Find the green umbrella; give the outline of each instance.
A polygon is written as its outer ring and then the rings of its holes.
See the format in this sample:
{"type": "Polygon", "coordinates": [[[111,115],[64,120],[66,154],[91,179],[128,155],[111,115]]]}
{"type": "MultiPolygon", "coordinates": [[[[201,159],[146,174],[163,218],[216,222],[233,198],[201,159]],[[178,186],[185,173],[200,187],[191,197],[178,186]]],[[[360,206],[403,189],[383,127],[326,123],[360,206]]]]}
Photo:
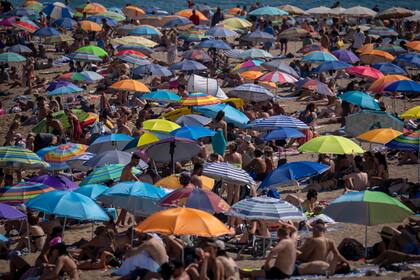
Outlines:
{"type": "MultiPolygon", "coordinates": [[[[66,129],[70,128],[70,123],[69,125],[68,119],[64,111],[61,111],[53,113],[53,118],[56,119],[60,120],[63,125],[64,129],[66,129]]],[[[33,127],[32,131],[36,133],[47,132],[46,129],[46,121],[47,120],[43,119],[34,127],[33,127]]],[[[80,121],[84,121],[89,115],[85,112],[83,110],[77,109],[72,109],[72,112],[77,116],[80,121]]]]}
{"type": "Polygon", "coordinates": [[[49,164],[41,159],[38,155],[31,151],[27,149],[17,147],[9,146],[0,147],[0,168],[34,169],[38,169],[45,168],[49,167],[49,164]]]}
{"type": "MultiPolygon", "coordinates": [[[[121,174],[123,170],[124,166],[123,164],[109,164],[111,165],[107,165],[99,167],[92,171],[80,184],[80,186],[86,185],[89,184],[96,184],[105,183],[111,180],[114,181],[119,181],[121,174]]],[[[135,174],[139,174],[142,172],[138,169],[133,167],[132,172],[135,174]]]]}
{"type": "Polygon", "coordinates": [[[12,52],[5,52],[0,54],[0,62],[10,62],[8,63],[15,62],[22,62],[26,61],[26,58],[16,53],[12,52]]]}
{"type": "Polygon", "coordinates": [[[108,11],[103,13],[97,14],[99,16],[107,17],[115,20],[116,21],[121,22],[119,21],[123,21],[127,18],[123,15],[115,12],[108,11]]]}
{"type": "Polygon", "coordinates": [[[85,53],[95,55],[102,58],[108,56],[108,53],[103,49],[97,46],[89,45],[90,46],[85,46],[80,48],[76,50],[76,53],[85,53]]]}

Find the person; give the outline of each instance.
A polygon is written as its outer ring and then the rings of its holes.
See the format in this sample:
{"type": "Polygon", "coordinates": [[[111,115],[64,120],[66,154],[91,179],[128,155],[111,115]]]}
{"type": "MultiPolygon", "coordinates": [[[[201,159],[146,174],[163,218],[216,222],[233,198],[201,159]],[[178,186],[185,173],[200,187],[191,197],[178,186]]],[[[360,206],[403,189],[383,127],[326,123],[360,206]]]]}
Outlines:
{"type": "MultiPolygon", "coordinates": [[[[233,165],[239,168],[242,168],[242,156],[238,151],[238,147],[236,143],[231,143],[228,147],[228,153],[224,156],[224,161],[233,165]]],[[[227,183],[226,186],[227,196],[226,200],[229,205],[231,205],[239,201],[240,195],[240,185],[232,183],[227,183]]]]}
{"type": "Polygon", "coordinates": [[[216,247],[217,253],[216,251],[217,258],[215,259],[219,260],[222,265],[224,274],[224,279],[235,280],[239,280],[240,278],[239,268],[233,258],[228,255],[225,249],[225,245],[223,241],[219,240],[216,240],[216,241],[208,243],[208,245],[216,247]]]}
{"type": "Polygon", "coordinates": [[[220,7],[217,7],[217,9],[213,16],[211,21],[211,25],[212,27],[219,23],[220,22],[224,20],[224,16],[222,12],[220,7]]]}
{"type": "Polygon", "coordinates": [[[190,21],[195,25],[199,25],[200,23],[200,19],[199,14],[198,16],[195,9],[191,11],[193,12],[192,13],[190,17],[189,18],[190,21]]]}
{"type": "Polygon", "coordinates": [[[282,36],[281,33],[282,32],[290,28],[286,20],[283,20],[282,24],[280,28],[279,36],[280,50],[280,54],[284,53],[286,56],[288,49],[288,41],[287,37],[282,36]]]}
{"type": "Polygon", "coordinates": [[[369,186],[369,182],[368,175],[367,173],[363,171],[363,167],[361,162],[360,161],[356,161],[356,166],[353,170],[353,172],[344,176],[343,178],[345,181],[345,186],[346,190],[351,190],[360,191],[364,190],[369,186]]]}
{"type": "Polygon", "coordinates": [[[201,163],[197,163],[195,164],[194,165],[193,170],[191,174],[191,182],[194,186],[199,188],[203,188],[203,182],[201,178],[203,171],[203,166],[201,163]]]}
{"type": "MultiPolygon", "coordinates": [[[[28,219],[29,229],[28,238],[30,239],[31,247],[32,252],[41,251],[44,246],[47,236],[42,228],[38,224],[37,218],[32,215],[28,215],[28,219]]],[[[28,244],[28,239],[25,237],[20,239],[17,246],[16,245],[16,250],[21,250],[27,246],[28,244]]]]}
{"type": "Polygon", "coordinates": [[[50,131],[50,127],[51,129],[52,134],[56,136],[59,143],[65,143],[66,141],[65,131],[64,127],[62,123],[59,119],[54,119],[52,113],[48,113],[46,117],[46,131],[47,133],[50,131]]]}
{"type": "Polygon", "coordinates": [[[316,190],[310,189],[309,189],[307,193],[306,199],[302,204],[302,208],[304,212],[314,213],[316,205],[317,205],[317,200],[318,194],[316,190]]]}
{"type": "Polygon", "coordinates": [[[166,46],[167,50],[167,61],[169,65],[170,65],[174,64],[177,58],[178,48],[177,35],[175,30],[171,30],[169,33],[169,36],[168,45],[166,46]]]}
{"type": "Polygon", "coordinates": [[[40,280],[50,280],[57,279],[63,272],[68,274],[69,278],[75,280],[79,280],[79,272],[76,264],[72,257],[68,254],[65,244],[61,242],[56,245],[51,247],[50,252],[51,250],[51,259],[55,261],[51,271],[50,271],[41,275],[40,280]]]}
{"type": "Polygon", "coordinates": [[[225,279],[224,272],[224,267],[221,261],[217,256],[217,247],[221,245],[216,242],[207,241],[203,246],[204,252],[204,258],[201,267],[200,272],[199,279],[225,279]]]}
{"type": "Polygon", "coordinates": [[[320,30],[319,32],[320,38],[321,36],[320,40],[321,46],[326,49],[329,50],[330,46],[330,40],[328,36],[326,35],[324,30],[320,30]]]}
{"type": "Polygon", "coordinates": [[[352,41],[353,39],[352,48],[354,50],[355,50],[362,47],[365,41],[366,37],[364,33],[362,32],[360,28],[357,28],[353,35],[352,41]]]}
{"type": "Polygon", "coordinates": [[[76,115],[69,109],[65,109],[64,111],[68,119],[68,123],[70,124],[70,130],[71,128],[70,135],[71,142],[77,143],[79,142],[83,132],[82,129],[80,121],[76,115]]]}
{"type": "Polygon", "coordinates": [[[260,150],[256,149],[254,152],[254,159],[250,162],[248,166],[245,167],[245,171],[246,169],[250,174],[252,178],[257,181],[263,181],[266,175],[266,165],[265,161],[262,157],[264,153],[260,150]]]}
{"type": "Polygon", "coordinates": [[[317,119],[316,108],[316,107],[315,103],[311,102],[306,106],[305,110],[300,113],[299,118],[302,121],[307,124],[311,126],[315,124],[317,119]]]}
{"type": "Polygon", "coordinates": [[[222,131],[225,138],[227,141],[227,124],[225,120],[224,119],[225,115],[224,111],[219,111],[214,119],[210,125],[212,129],[216,130],[220,130],[222,131]]]}

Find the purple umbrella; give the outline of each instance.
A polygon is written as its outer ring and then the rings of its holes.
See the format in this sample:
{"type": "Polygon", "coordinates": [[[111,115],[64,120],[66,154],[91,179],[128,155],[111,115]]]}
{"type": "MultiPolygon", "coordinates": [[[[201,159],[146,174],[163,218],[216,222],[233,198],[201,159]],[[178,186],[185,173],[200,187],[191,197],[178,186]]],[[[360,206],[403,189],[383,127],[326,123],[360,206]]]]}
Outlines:
{"type": "Polygon", "coordinates": [[[353,64],[359,61],[359,57],[352,52],[353,51],[342,49],[339,50],[333,51],[333,54],[341,61],[347,62],[348,63],[353,64]]]}
{"type": "Polygon", "coordinates": [[[13,207],[7,204],[1,203],[0,204],[0,219],[13,220],[17,220],[24,219],[26,218],[26,214],[25,214],[13,207]]]}
{"type": "Polygon", "coordinates": [[[74,190],[78,188],[79,186],[64,175],[51,176],[49,175],[40,175],[42,176],[37,176],[29,178],[28,181],[40,183],[54,188],[58,190],[74,190]]]}

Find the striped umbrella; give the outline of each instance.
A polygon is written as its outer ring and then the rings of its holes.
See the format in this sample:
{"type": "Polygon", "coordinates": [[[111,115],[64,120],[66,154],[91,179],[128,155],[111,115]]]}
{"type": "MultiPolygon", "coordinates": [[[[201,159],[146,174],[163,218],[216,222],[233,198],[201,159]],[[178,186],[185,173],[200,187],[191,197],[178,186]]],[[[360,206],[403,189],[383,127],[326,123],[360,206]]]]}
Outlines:
{"type": "Polygon", "coordinates": [[[259,78],[260,81],[272,82],[282,84],[289,83],[293,83],[297,82],[297,79],[289,74],[278,71],[272,71],[274,72],[270,72],[260,77],[259,78]]]}
{"type": "Polygon", "coordinates": [[[203,93],[192,93],[185,97],[177,103],[183,106],[198,106],[213,105],[221,103],[219,102],[221,101],[217,98],[203,93]]]}
{"type": "Polygon", "coordinates": [[[30,182],[24,182],[11,186],[7,186],[0,188],[0,202],[13,205],[16,205],[24,203],[30,199],[42,193],[50,192],[55,190],[55,189],[46,185],[40,183],[30,182]]]}
{"type": "Polygon", "coordinates": [[[16,21],[12,23],[12,26],[18,29],[30,32],[31,33],[33,33],[38,30],[39,27],[35,24],[29,23],[30,22],[20,21],[16,21]]]}
{"type": "Polygon", "coordinates": [[[33,169],[44,168],[49,167],[49,164],[41,159],[38,155],[29,150],[17,147],[5,146],[7,147],[0,147],[0,168],[13,168],[22,169],[20,168],[29,169],[33,169]]]}
{"type": "Polygon", "coordinates": [[[264,62],[260,60],[256,60],[250,59],[244,62],[237,65],[230,71],[232,72],[236,72],[240,73],[245,71],[249,71],[252,70],[257,71],[261,69],[260,65],[264,62]]]}
{"type": "Polygon", "coordinates": [[[395,138],[385,145],[387,148],[398,150],[415,151],[419,152],[420,150],[420,130],[417,130],[417,131],[405,133],[395,138]]]}
{"type": "Polygon", "coordinates": [[[26,58],[16,53],[12,52],[5,52],[0,54],[0,62],[4,62],[8,63],[15,62],[22,62],[26,61],[26,58]]]}
{"type": "Polygon", "coordinates": [[[128,54],[131,55],[137,56],[141,58],[145,58],[146,56],[146,55],[139,51],[133,50],[122,50],[115,54],[115,56],[119,56],[128,54]]]}
{"type": "Polygon", "coordinates": [[[274,98],[274,95],[268,90],[264,87],[263,86],[249,83],[245,84],[243,84],[234,88],[229,92],[229,96],[236,97],[238,97],[244,100],[249,101],[259,102],[266,101],[270,100],[274,98]]]}
{"type": "Polygon", "coordinates": [[[272,130],[280,128],[290,128],[307,129],[308,127],[305,123],[293,117],[282,115],[275,115],[277,116],[272,116],[268,118],[263,118],[257,119],[253,121],[249,124],[248,125],[249,128],[263,130],[272,130]]]}
{"type": "Polygon", "coordinates": [[[59,2],[55,2],[50,4],[49,4],[42,10],[45,14],[53,19],[67,18],[71,18],[74,16],[73,15],[69,7],[68,7],[64,4],[59,2]]]}
{"type": "Polygon", "coordinates": [[[123,61],[136,65],[140,66],[145,65],[150,65],[151,63],[151,62],[145,59],[133,54],[124,54],[116,57],[117,58],[123,61]]]}
{"type": "Polygon", "coordinates": [[[228,182],[236,184],[249,185],[255,185],[255,182],[249,174],[244,170],[228,163],[222,162],[215,162],[213,163],[209,163],[205,165],[203,170],[203,174],[211,178],[228,182]]]}
{"type": "Polygon", "coordinates": [[[86,152],[88,146],[86,145],[74,143],[65,143],[67,144],[62,144],[55,147],[44,155],[44,159],[48,162],[59,164],[57,163],[64,163],[69,160],[86,152]]]}
{"type": "MultiPolygon", "coordinates": [[[[80,184],[80,186],[86,185],[89,184],[96,184],[105,183],[111,181],[119,181],[124,165],[122,164],[113,164],[109,165],[103,166],[97,168],[94,170],[86,177],[84,179],[80,184]]],[[[136,174],[140,174],[141,172],[140,170],[136,168],[132,168],[132,173],[136,174]]]]}
{"type": "Polygon", "coordinates": [[[102,60],[101,58],[97,56],[92,54],[75,52],[66,56],[71,59],[76,61],[87,62],[101,62],[102,60]]]}
{"type": "Polygon", "coordinates": [[[267,220],[271,221],[286,220],[304,220],[306,217],[298,208],[291,204],[285,201],[278,199],[268,197],[264,196],[254,197],[245,199],[238,202],[232,205],[229,215],[240,218],[250,220],[267,220]]]}

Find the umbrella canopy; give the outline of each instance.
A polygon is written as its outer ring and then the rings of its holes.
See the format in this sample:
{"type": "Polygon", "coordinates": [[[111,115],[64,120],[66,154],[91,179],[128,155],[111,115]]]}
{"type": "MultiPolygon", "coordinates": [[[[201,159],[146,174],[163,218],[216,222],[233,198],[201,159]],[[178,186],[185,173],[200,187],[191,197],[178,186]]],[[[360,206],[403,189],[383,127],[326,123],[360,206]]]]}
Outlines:
{"type": "Polygon", "coordinates": [[[372,64],[386,62],[392,61],[396,58],[387,52],[379,50],[369,50],[371,51],[366,51],[361,53],[360,58],[362,63],[368,64],[372,64]]]}
{"type": "Polygon", "coordinates": [[[77,86],[73,84],[67,84],[69,85],[64,85],[54,89],[55,90],[49,91],[48,92],[47,96],[54,96],[63,95],[72,94],[85,91],[84,90],[84,89],[77,86]]]}
{"type": "Polygon", "coordinates": [[[391,128],[381,128],[379,129],[374,129],[367,132],[361,134],[357,136],[358,139],[370,142],[372,143],[383,144],[383,145],[389,142],[393,139],[397,137],[402,134],[402,132],[395,130],[391,128]]]}
{"type": "Polygon", "coordinates": [[[87,152],[86,152],[79,156],[77,156],[69,160],[65,163],[69,166],[67,167],[77,170],[86,172],[90,170],[91,169],[83,165],[86,161],[93,157],[95,154],[87,152]]]}
{"type": "Polygon", "coordinates": [[[283,5],[278,8],[280,9],[287,12],[292,15],[305,15],[306,13],[305,11],[298,7],[291,5],[283,5]]]}
{"type": "Polygon", "coordinates": [[[252,23],[245,19],[240,18],[236,17],[232,17],[234,18],[228,18],[219,23],[224,26],[224,27],[235,30],[244,29],[248,28],[252,26],[252,23]]]}
{"type": "MultiPolygon", "coordinates": [[[[179,11],[175,14],[184,17],[189,19],[192,15],[193,9],[187,9],[179,11]]],[[[200,21],[207,21],[208,19],[204,14],[197,10],[195,10],[196,15],[199,17],[200,21]]]]}
{"type": "Polygon", "coordinates": [[[240,53],[239,58],[244,59],[249,59],[247,58],[256,59],[261,58],[259,59],[271,58],[273,57],[270,53],[264,50],[260,49],[252,48],[253,49],[246,50],[240,53]]]}
{"type": "Polygon", "coordinates": [[[376,92],[382,92],[385,87],[390,83],[394,81],[401,80],[410,80],[409,78],[401,75],[387,75],[377,80],[368,88],[369,91],[376,92]]]}
{"type": "Polygon", "coordinates": [[[60,35],[60,32],[54,28],[50,27],[43,27],[39,29],[32,34],[34,36],[43,37],[47,37],[56,36],[60,35]]]}
{"type": "Polygon", "coordinates": [[[305,78],[305,79],[298,81],[296,84],[298,87],[312,91],[322,95],[331,96],[335,96],[336,94],[329,88],[327,84],[323,83],[318,80],[305,78]]]}
{"type": "Polygon", "coordinates": [[[307,45],[302,47],[302,48],[297,51],[297,53],[301,53],[306,54],[315,51],[328,51],[328,50],[317,44],[307,44],[307,45]]]}
{"type": "Polygon", "coordinates": [[[231,71],[232,72],[237,72],[239,73],[247,71],[254,70],[256,71],[261,69],[260,65],[261,66],[263,62],[264,61],[259,60],[249,59],[235,66],[231,71]]]}
{"type": "Polygon", "coordinates": [[[319,6],[321,7],[316,7],[306,10],[306,13],[313,15],[328,15],[333,14],[332,9],[324,6],[319,6]]]}
{"type": "Polygon", "coordinates": [[[290,128],[307,129],[308,127],[305,123],[296,118],[290,116],[282,115],[277,115],[266,118],[262,118],[256,119],[249,123],[248,126],[249,128],[261,130],[274,130],[280,128],[290,128]]]}
{"type": "MultiPolygon", "coordinates": [[[[87,176],[84,179],[80,184],[80,186],[86,185],[89,184],[95,184],[106,183],[110,181],[119,181],[124,165],[120,164],[114,164],[110,165],[103,166],[96,168],[87,176]]],[[[140,174],[141,172],[140,170],[136,168],[132,168],[132,173],[135,174],[140,174]]]]}
{"type": "Polygon", "coordinates": [[[149,36],[161,36],[162,34],[158,29],[152,26],[148,25],[140,25],[140,26],[134,29],[129,31],[128,34],[129,35],[142,36],[142,35],[149,36]]]}
{"type": "Polygon", "coordinates": [[[211,213],[223,213],[228,211],[230,207],[225,201],[212,191],[200,189],[201,188],[180,188],[170,193],[161,199],[159,203],[161,206],[174,207],[185,207],[202,210],[211,213]]]}
{"type": "Polygon", "coordinates": [[[381,110],[381,108],[377,100],[366,93],[359,91],[349,91],[337,97],[345,101],[362,108],[373,110],[381,110]]]}
{"type": "Polygon", "coordinates": [[[385,74],[392,74],[407,75],[407,73],[404,69],[397,65],[392,63],[379,63],[377,64],[373,64],[372,67],[376,69],[385,74]]]}
{"type": "Polygon", "coordinates": [[[297,82],[297,79],[293,76],[289,74],[279,71],[272,71],[274,72],[270,72],[259,77],[258,80],[268,82],[273,82],[278,84],[282,84],[293,83],[297,82]]]}
{"type": "Polygon", "coordinates": [[[76,61],[87,62],[101,62],[102,60],[101,58],[97,56],[92,54],[75,52],[66,56],[71,59],[76,61]]]}
{"type": "Polygon", "coordinates": [[[346,62],[342,61],[328,61],[321,64],[312,71],[316,73],[326,72],[334,70],[339,70],[346,69],[351,67],[351,65],[346,62]]]}
{"type": "Polygon", "coordinates": [[[348,135],[355,136],[364,133],[373,129],[388,128],[392,128],[398,131],[402,131],[404,126],[403,122],[391,114],[386,112],[380,111],[373,111],[369,110],[367,111],[363,111],[352,114],[346,117],[346,125],[345,130],[348,135]]]}
{"type": "Polygon", "coordinates": [[[17,53],[21,53],[23,54],[28,53],[32,53],[32,50],[26,46],[25,45],[17,44],[12,46],[7,49],[8,52],[17,53]]]}
{"type": "Polygon", "coordinates": [[[348,73],[352,75],[353,75],[370,79],[371,80],[376,80],[383,77],[384,76],[381,71],[378,70],[369,66],[352,66],[354,67],[347,68],[346,71],[348,73]]]}
{"type": "Polygon", "coordinates": [[[189,50],[183,53],[182,56],[185,59],[202,61],[206,62],[211,60],[209,56],[205,51],[196,49],[191,49],[193,50],[189,50]]]}
{"type": "Polygon", "coordinates": [[[275,39],[273,35],[263,31],[257,30],[248,34],[241,38],[241,40],[245,41],[254,42],[271,42],[275,39]]]}
{"type": "Polygon", "coordinates": [[[81,29],[85,31],[91,31],[98,32],[102,30],[102,26],[98,24],[95,22],[87,20],[84,20],[79,22],[80,26],[81,29]]]}
{"type": "Polygon", "coordinates": [[[405,46],[412,50],[416,51],[420,51],[420,41],[416,40],[418,41],[414,41],[408,42],[406,43],[405,46]]]}
{"type": "Polygon", "coordinates": [[[142,99],[149,100],[157,102],[166,102],[170,103],[180,101],[181,99],[181,97],[180,97],[175,93],[164,90],[158,90],[143,95],[142,98],[142,99]]]}
{"type": "MultiPolygon", "coordinates": [[[[183,188],[179,180],[179,175],[175,174],[174,174],[167,177],[161,179],[155,183],[155,185],[166,188],[167,189],[176,189],[183,188]]],[[[215,180],[206,176],[203,175],[199,177],[202,182],[202,185],[204,189],[208,190],[212,190],[214,186],[215,182],[215,180]]]]}
{"type": "Polygon", "coordinates": [[[76,52],[81,53],[85,53],[94,55],[98,57],[104,57],[108,56],[108,53],[103,49],[97,46],[91,45],[87,46],[85,46],[80,48],[76,50],[76,52]]]}
{"type": "Polygon", "coordinates": [[[308,35],[310,33],[306,30],[301,28],[296,27],[292,27],[283,31],[279,34],[279,38],[284,39],[295,40],[299,40],[304,37],[308,35]]]}
{"type": "Polygon", "coordinates": [[[170,132],[170,134],[174,136],[174,137],[185,138],[193,140],[198,140],[199,138],[206,137],[210,137],[215,135],[215,133],[213,130],[200,126],[184,126],[170,132]]]}
{"type": "Polygon", "coordinates": [[[219,26],[215,26],[206,31],[205,35],[216,37],[224,37],[222,38],[230,37],[234,37],[239,35],[238,33],[227,28],[226,28],[219,26]]]}
{"type": "Polygon", "coordinates": [[[179,125],[173,122],[167,120],[161,119],[150,119],[148,120],[143,122],[143,128],[146,130],[155,132],[159,132],[168,133],[180,127],[179,125]]]}
{"type": "Polygon", "coordinates": [[[249,121],[249,119],[244,113],[230,105],[223,103],[225,104],[221,104],[206,106],[202,106],[194,107],[192,111],[197,112],[207,117],[211,118],[215,118],[219,111],[223,111],[225,113],[225,117],[224,118],[227,123],[231,123],[239,127],[244,127],[249,121]]]}
{"type": "Polygon", "coordinates": [[[419,152],[420,150],[420,130],[416,130],[418,131],[404,133],[394,139],[388,143],[386,145],[387,148],[397,150],[410,151],[419,152]]]}
{"type": "Polygon", "coordinates": [[[420,55],[416,53],[406,53],[408,54],[398,55],[400,56],[396,57],[396,60],[399,64],[413,67],[420,68],[420,55]]]}
{"type": "Polygon", "coordinates": [[[169,69],[173,71],[173,70],[188,71],[200,71],[205,70],[208,68],[206,66],[196,61],[192,60],[183,60],[170,66],[169,69]]]}
{"type": "Polygon", "coordinates": [[[43,175],[32,177],[28,179],[29,182],[33,182],[43,184],[52,188],[60,190],[74,190],[78,188],[79,186],[74,182],[64,175],[59,174],[55,176],[47,175],[43,175]]]}
{"type": "MultiPolygon", "coordinates": [[[[384,27],[372,27],[374,28],[370,28],[368,32],[370,36],[371,35],[384,37],[393,36],[398,36],[398,32],[390,28],[384,27]]],[[[384,49],[380,49],[380,50],[387,51],[392,48],[386,48],[386,45],[383,45],[384,49]],[[385,49],[389,49],[387,50],[385,49]]],[[[379,47],[377,48],[379,49],[379,47]]],[[[404,50],[403,52],[405,52],[404,50]]]]}
{"type": "Polygon", "coordinates": [[[82,13],[91,14],[97,14],[107,12],[107,9],[102,5],[98,3],[95,3],[91,2],[93,3],[88,3],[82,7],[77,9],[79,11],[82,13]]]}
{"type": "Polygon", "coordinates": [[[221,40],[207,39],[209,40],[204,40],[199,43],[196,47],[199,48],[208,48],[217,49],[230,50],[231,48],[229,45],[222,40],[221,40]]]}
{"type": "Polygon", "coordinates": [[[144,182],[137,181],[135,182],[121,182],[117,184],[110,188],[105,192],[101,195],[104,197],[119,196],[117,195],[124,196],[141,197],[145,198],[160,199],[164,197],[167,193],[164,189],[144,182]]]}
{"type": "Polygon", "coordinates": [[[244,170],[228,163],[222,162],[217,162],[213,163],[209,163],[205,165],[203,170],[203,174],[207,176],[218,180],[222,180],[225,182],[229,182],[234,184],[249,185],[255,185],[255,182],[249,174],[244,170]]]}
{"type": "Polygon", "coordinates": [[[0,219],[13,220],[21,220],[26,218],[26,214],[25,214],[13,207],[7,204],[1,203],[0,204],[0,219]]]}
{"type": "Polygon", "coordinates": [[[281,16],[288,15],[288,12],[285,11],[275,7],[266,6],[254,10],[249,13],[249,15],[254,16],[281,16]]]}
{"type": "Polygon", "coordinates": [[[132,64],[139,66],[143,66],[150,65],[151,63],[151,62],[138,56],[139,55],[129,54],[127,54],[129,53],[117,56],[116,57],[116,58],[132,64]]]}
{"type": "Polygon", "coordinates": [[[145,58],[147,56],[139,51],[133,50],[121,50],[123,51],[119,51],[116,55],[115,53],[115,56],[127,55],[126,54],[137,56],[141,58],[145,58]]]}
{"type": "MultiPolygon", "coordinates": [[[[64,111],[60,111],[52,113],[53,119],[59,119],[62,124],[64,128],[65,129],[69,129],[70,125],[68,121],[68,118],[64,111]]],[[[36,133],[48,132],[46,126],[46,120],[44,119],[41,121],[36,125],[32,128],[32,131],[36,133]]],[[[83,121],[89,117],[87,113],[82,110],[78,109],[72,109],[72,111],[77,117],[80,121],[83,121]]]]}
{"type": "Polygon", "coordinates": [[[18,62],[22,62],[26,61],[26,58],[16,53],[12,52],[5,52],[0,54],[0,62],[5,63],[18,62]]]}
{"type": "Polygon", "coordinates": [[[285,73],[290,75],[294,77],[295,78],[299,78],[299,76],[297,72],[291,67],[287,64],[282,61],[282,60],[277,59],[275,60],[270,60],[272,61],[262,63],[262,65],[263,67],[273,71],[277,71],[285,73]]]}
{"type": "Polygon", "coordinates": [[[147,74],[157,76],[166,76],[164,77],[172,76],[172,72],[166,67],[162,66],[158,64],[150,64],[148,65],[144,65],[140,66],[133,70],[133,74],[138,75],[147,74]]]}
{"type": "Polygon", "coordinates": [[[420,83],[410,80],[399,80],[401,81],[396,81],[392,82],[385,87],[384,90],[384,91],[395,92],[420,92],[420,83]]]}
{"type": "Polygon", "coordinates": [[[38,155],[31,151],[26,149],[16,147],[7,146],[3,147],[0,147],[0,167],[3,168],[29,169],[48,168],[49,164],[42,160],[38,155]]]}
{"type": "Polygon", "coordinates": [[[247,84],[243,84],[234,88],[229,92],[229,96],[236,97],[249,101],[260,102],[265,101],[272,100],[274,96],[271,92],[264,87],[259,85],[249,83],[247,84]]]}
{"type": "MultiPolygon", "coordinates": [[[[212,119],[204,116],[192,114],[188,114],[180,117],[176,120],[176,123],[182,126],[205,126],[211,123],[212,119]]],[[[209,106],[203,106],[197,107],[200,109],[209,107],[214,106],[220,106],[218,105],[213,105],[209,106]]],[[[230,105],[225,105],[228,106],[230,105]]]]}
{"type": "Polygon", "coordinates": [[[333,61],[337,61],[337,58],[332,54],[327,52],[321,51],[313,51],[303,56],[303,61],[315,63],[316,62],[322,62],[333,61]]]}
{"type": "Polygon", "coordinates": [[[151,40],[145,38],[141,36],[124,36],[126,37],[116,38],[111,40],[112,44],[123,45],[141,46],[151,48],[155,47],[157,44],[157,43],[151,40]]]}
{"type": "Polygon", "coordinates": [[[141,82],[135,80],[127,79],[125,80],[121,80],[111,85],[111,88],[115,89],[120,90],[135,92],[150,92],[149,88],[141,82]]]}
{"type": "Polygon", "coordinates": [[[71,9],[64,4],[60,2],[55,2],[47,5],[45,7],[42,11],[45,15],[51,17],[52,19],[71,18],[73,17],[73,12],[72,14],[71,9]]]}
{"type": "Polygon", "coordinates": [[[407,17],[414,15],[414,12],[404,8],[398,7],[393,7],[383,11],[378,14],[377,15],[378,18],[383,19],[397,19],[407,17]]]}
{"type": "Polygon", "coordinates": [[[157,162],[172,162],[189,160],[200,152],[201,148],[197,144],[195,141],[185,138],[181,138],[171,137],[155,142],[151,144],[146,148],[146,152],[148,156],[152,159],[157,162]]]}
{"type": "Polygon", "coordinates": [[[330,168],[330,166],[316,162],[304,161],[300,161],[298,162],[292,162],[281,165],[272,171],[264,180],[260,185],[259,188],[275,187],[279,186],[284,185],[292,181],[296,181],[317,175],[321,174],[326,171],[330,168]]]}
{"type": "Polygon", "coordinates": [[[88,152],[95,153],[100,153],[112,150],[122,150],[130,141],[134,139],[134,138],[128,135],[124,134],[105,134],[107,135],[102,135],[95,139],[90,145],[87,150],[88,152]]]}
{"type": "Polygon", "coordinates": [[[126,18],[135,19],[140,19],[146,14],[144,10],[140,8],[135,6],[130,5],[123,8],[123,10],[124,14],[128,17],[126,18]]]}
{"type": "Polygon", "coordinates": [[[338,58],[341,61],[347,62],[348,63],[353,64],[359,61],[359,57],[352,52],[351,50],[340,49],[338,50],[333,51],[334,56],[338,58]]]}
{"type": "Polygon", "coordinates": [[[24,182],[11,186],[7,186],[0,188],[0,202],[12,205],[16,205],[24,203],[30,199],[35,197],[43,193],[54,191],[54,188],[52,188],[43,184],[32,182],[24,182]]]}
{"type": "MultiPolygon", "coordinates": [[[[90,159],[85,162],[84,165],[90,167],[95,167],[107,165],[112,164],[121,164],[125,165],[129,163],[131,161],[132,155],[132,154],[127,152],[115,150],[110,150],[103,152],[96,155],[90,159]]],[[[147,164],[141,161],[139,165],[141,169],[147,168],[147,164]]]]}
{"type": "Polygon", "coordinates": [[[188,208],[176,208],[172,209],[164,210],[150,216],[136,227],[136,230],[140,232],[155,232],[164,234],[185,235],[189,235],[205,237],[215,237],[228,234],[231,234],[229,229],[219,220],[215,217],[207,212],[196,209],[188,208]]]}
{"type": "Polygon", "coordinates": [[[323,154],[347,154],[364,153],[364,150],[358,145],[351,140],[347,138],[340,136],[327,135],[325,136],[320,136],[313,139],[305,143],[297,149],[301,152],[309,152],[323,154]]]}
{"type": "MultiPolygon", "coordinates": [[[[408,51],[400,46],[394,45],[382,45],[377,48],[377,50],[381,50],[389,53],[393,55],[397,55],[405,53],[408,51]]],[[[396,32],[395,32],[395,33],[399,34],[396,32]]]]}
{"type": "Polygon", "coordinates": [[[65,143],[67,144],[63,144],[56,146],[48,151],[48,152],[43,155],[44,159],[48,162],[59,164],[60,163],[64,163],[68,160],[73,158],[74,157],[82,154],[87,150],[88,146],[86,145],[74,143],[65,143]]]}
{"type": "Polygon", "coordinates": [[[404,112],[400,117],[404,119],[420,119],[420,105],[418,106],[416,106],[404,112]]]}
{"type": "Polygon", "coordinates": [[[78,193],[58,190],[56,190],[51,192],[42,194],[26,202],[26,206],[31,209],[35,209],[44,213],[78,220],[101,221],[109,221],[109,217],[104,210],[88,197],[78,193]]]}
{"type": "Polygon", "coordinates": [[[178,16],[177,17],[166,22],[163,26],[163,28],[168,28],[181,26],[192,25],[192,22],[188,19],[184,17],[178,16]]]}
{"type": "Polygon", "coordinates": [[[382,192],[368,191],[362,191],[360,192],[349,192],[332,201],[331,204],[324,209],[323,213],[334,219],[335,221],[340,222],[358,224],[369,226],[388,223],[397,223],[414,214],[411,210],[395,198],[393,198],[382,192]]]}
{"type": "Polygon", "coordinates": [[[78,23],[74,20],[70,18],[61,18],[52,22],[51,26],[63,28],[69,30],[70,30],[74,29],[77,24],[78,23]]]}
{"type": "Polygon", "coordinates": [[[232,205],[229,215],[232,216],[248,220],[266,220],[270,221],[287,220],[304,220],[306,217],[298,208],[287,202],[282,200],[268,197],[264,196],[248,198],[242,200],[232,205]]]}
{"type": "Polygon", "coordinates": [[[76,81],[95,82],[103,79],[104,77],[101,75],[95,72],[91,71],[83,71],[81,72],[71,73],[70,78],[71,80],[76,81]]]}
{"type": "Polygon", "coordinates": [[[374,11],[368,8],[360,6],[355,6],[345,10],[343,14],[348,16],[359,17],[375,17],[377,13],[377,12],[374,11]]]}
{"type": "Polygon", "coordinates": [[[189,94],[185,97],[178,101],[178,104],[184,106],[201,106],[219,104],[221,100],[217,98],[203,93],[192,93],[194,94],[189,94]]]}
{"type": "Polygon", "coordinates": [[[74,191],[74,192],[79,193],[92,199],[95,200],[103,193],[109,189],[107,186],[99,184],[87,184],[89,185],[85,185],[75,190],[74,191]]]}
{"type": "Polygon", "coordinates": [[[116,20],[112,18],[102,14],[97,14],[99,15],[91,16],[90,16],[86,18],[88,22],[89,21],[94,22],[98,24],[102,24],[104,20],[109,26],[110,26],[114,27],[118,25],[117,21],[116,20]]]}
{"type": "Polygon", "coordinates": [[[266,141],[278,140],[299,138],[303,138],[304,134],[298,130],[294,128],[290,128],[284,127],[283,128],[279,128],[268,132],[264,135],[262,139],[266,141]]]}

